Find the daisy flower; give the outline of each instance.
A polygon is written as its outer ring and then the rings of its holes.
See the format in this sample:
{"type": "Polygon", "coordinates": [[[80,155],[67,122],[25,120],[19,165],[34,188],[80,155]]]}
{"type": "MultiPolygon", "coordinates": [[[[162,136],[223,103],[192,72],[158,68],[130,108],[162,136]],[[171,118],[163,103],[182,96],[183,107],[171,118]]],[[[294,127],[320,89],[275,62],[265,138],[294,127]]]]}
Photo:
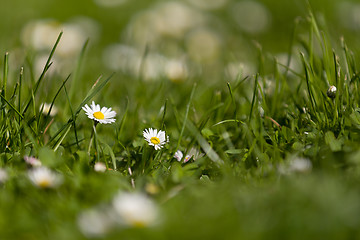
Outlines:
{"type": "Polygon", "coordinates": [[[7,181],[9,177],[7,171],[5,169],[1,168],[0,169],[0,183],[3,183],[7,181]]]}
{"type": "Polygon", "coordinates": [[[45,103],[43,103],[42,105],[41,103],[40,110],[42,110],[42,114],[47,115],[49,112],[50,110],[50,116],[53,117],[58,113],[58,108],[53,105],[51,108],[51,104],[45,103]]]}
{"type": "MultiPolygon", "coordinates": [[[[194,148],[191,148],[187,155],[186,155],[184,159],[184,163],[188,162],[191,159],[196,160],[196,159],[201,157],[205,154],[200,153],[199,151],[194,148]]],[[[177,150],[174,155],[174,159],[175,157],[180,163],[181,159],[182,161],[183,155],[182,151],[178,150],[177,150]]]]}
{"type": "Polygon", "coordinates": [[[51,170],[45,167],[38,167],[33,169],[28,172],[28,176],[32,183],[36,186],[40,188],[52,188],[56,187],[61,184],[62,180],[62,178],[51,170]]]}
{"type": "Polygon", "coordinates": [[[327,91],[327,96],[332,99],[334,99],[336,96],[337,89],[336,87],[332,85],[332,87],[331,85],[327,91]]]}
{"type": "Polygon", "coordinates": [[[81,231],[86,237],[91,238],[98,238],[102,237],[110,231],[113,226],[114,228],[115,222],[110,216],[106,210],[108,209],[94,208],[92,208],[84,211],[79,214],[77,221],[77,223],[81,231]]]}
{"type": "Polygon", "coordinates": [[[34,157],[30,156],[24,156],[24,159],[26,163],[33,167],[38,167],[42,165],[41,161],[38,159],[34,157]]]}
{"type": "Polygon", "coordinates": [[[106,124],[115,122],[115,118],[116,112],[111,110],[111,108],[102,107],[101,109],[99,104],[95,104],[93,100],[90,108],[87,104],[83,107],[82,108],[85,112],[88,117],[88,118],[93,119],[93,120],[103,124],[106,124]]]}
{"type": "Polygon", "coordinates": [[[181,150],[177,150],[174,155],[174,158],[178,159],[176,160],[180,162],[182,160],[183,156],[183,154],[181,150]]]}
{"type": "Polygon", "coordinates": [[[141,193],[119,193],[113,200],[113,205],[115,212],[118,216],[118,221],[123,225],[135,227],[144,227],[149,226],[157,222],[159,216],[158,209],[154,202],[149,198],[145,195],[141,193]]]}
{"type": "Polygon", "coordinates": [[[94,166],[94,170],[97,172],[105,172],[106,170],[106,165],[104,163],[100,162],[96,162],[94,166]]]}
{"type": "Polygon", "coordinates": [[[154,146],[155,150],[159,150],[160,149],[169,141],[169,137],[165,135],[165,133],[164,131],[150,128],[149,129],[145,129],[143,132],[143,136],[150,146],[154,146]]]}

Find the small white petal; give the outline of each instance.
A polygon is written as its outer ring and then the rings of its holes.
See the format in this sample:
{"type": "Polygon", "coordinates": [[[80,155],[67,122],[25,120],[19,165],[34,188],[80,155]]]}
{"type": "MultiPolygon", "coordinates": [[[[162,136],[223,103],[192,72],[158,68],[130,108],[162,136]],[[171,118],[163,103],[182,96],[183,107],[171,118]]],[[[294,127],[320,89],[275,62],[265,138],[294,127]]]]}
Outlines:
{"type": "Polygon", "coordinates": [[[150,146],[154,146],[155,150],[159,150],[160,149],[164,146],[167,141],[165,140],[167,139],[164,131],[150,128],[149,129],[145,129],[143,132],[143,136],[150,146]],[[154,143],[150,140],[152,140],[152,138],[157,138],[159,142],[158,143],[154,143]]]}
{"type": "Polygon", "coordinates": [[[92,101],[91,106],[90,108],[88,105],[83,106],[82,108],[85,112],[89,119],[92,119],[102,124],[106,124],[115,122],[115,120],[116,112],[111,110],[111,108],[108,108],[104,107],[100,108],[100,105],[94,103],[96,102],[92,101]],[[94,112],[95,114],[96,112],[100,112],[102,113],[104,117],[103,119],[99,119],[94,116],[94,112]]]}

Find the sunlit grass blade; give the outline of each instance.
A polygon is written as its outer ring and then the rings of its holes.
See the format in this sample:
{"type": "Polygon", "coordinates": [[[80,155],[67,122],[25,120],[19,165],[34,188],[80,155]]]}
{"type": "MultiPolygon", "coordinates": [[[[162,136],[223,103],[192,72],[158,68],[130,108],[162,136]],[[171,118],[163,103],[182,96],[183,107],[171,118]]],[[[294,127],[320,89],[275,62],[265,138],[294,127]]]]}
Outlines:
{"type": "Polygon", "coordinates": [[[203,150],[209,158],[209,159],[215,163],[219,164],[223,164],[223,161],[219,156],[212,148],[206,140],[201,134],[196,127],[192,122],[193,121],[188,120],[186,124],[186,126],[191,134],[193,135],[203,150]]]}
{"type": "Polygon", "coordinates": [[[2,95],[5,99],[6,98],[7,84],[8,79],[9,63],[9,54],[10,53],[6,52],[4,58],[4,63],[3,76],[2,91],[2,95]]]}

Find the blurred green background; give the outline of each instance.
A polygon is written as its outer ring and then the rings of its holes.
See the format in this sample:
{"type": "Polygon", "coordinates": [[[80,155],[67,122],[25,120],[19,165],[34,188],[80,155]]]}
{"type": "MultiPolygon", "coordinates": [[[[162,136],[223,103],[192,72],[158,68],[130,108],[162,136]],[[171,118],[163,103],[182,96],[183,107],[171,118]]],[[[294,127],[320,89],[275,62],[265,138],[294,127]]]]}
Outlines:
{"type": "MultiPolygon", "coordinates": [[[[46,1],[36,0],[26,1],[18,0],[2,1],[0,12],[1,19],[0,24],[0,53],[11,52],[21,49],[29,50],[30,45],[38,52],[44,50],[38,40],[34,39],[36,34],[39,38],[47,38],[51,43],[55,41],[55,34],[49,34],[42,37],[40,28],[50,24],[58,24],[57,28],[53,28],[54,32],[64,30],[63,44],[69,44],[66,39],[73,45],[65,57],[70,58],[79,53],[80,47],[86,39],[90,39],[87,62],[87,72],[97,75],[101,73],[120,71],[136,75],[135,70],[128,66],[124,62],[131,64],[131,56],[138,54],[143,55],[146,47],[157,61],[173,59],[177,60],[190,59],[197,64],[218,65],[222,66],[230,62],[244,62],[245,68],[251,72],[255,72],[256,68],[251,65],[255,57],[254,41],[258,42],[266,53],[279,54],[288,52],[291,39],[297,17],[304,18],[308,13],[306,1],[298,0],[280,1],[262,0],[257,1],[221,0],[209,0],[147,1],[113,0],[46,1]],[[198,39],[205,40],[206,45],[199,45],[209,50],[205,55],[196,43],[198,39]],[[198,49],[201,53],[194,53],[194,49],[198,49]]],[[[359,1],[339,0],[314,0],[309,2],[315,13],[326,25],[330,33],[336,33],[336,36],[345,36],[348,42],[354,41],[359,37],[360,27],[360,21],[359,17],[360,5],[359,1]]],[[[153,69],[148,78],[155,78],[163,73],[162,69],[153,69]]],[[[65,69],[66,74],[70,73],[72,69],[65,69]]],[[[199,71],[192,69],[192,73],[199,71]]],[[[17,64],[21,66],[21,60],[17,64]]]]}

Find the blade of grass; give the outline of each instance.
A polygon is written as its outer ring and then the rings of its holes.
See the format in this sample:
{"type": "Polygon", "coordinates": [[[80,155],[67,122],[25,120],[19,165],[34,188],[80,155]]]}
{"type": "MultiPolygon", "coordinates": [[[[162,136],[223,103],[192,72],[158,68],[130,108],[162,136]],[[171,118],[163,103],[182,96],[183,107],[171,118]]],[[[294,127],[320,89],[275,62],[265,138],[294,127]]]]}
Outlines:
{"type": "Polygon", "coordinates": [[[175,151],[175,153],[178,149],[180,145],[181,141],[185,128],[189,112],[191,103],[195,92],[196,87],[196,83],[194,83],[191,94],[190,93],[190,97],[187,105],[185,114],[182,127],[177,144],[175,151]]]}
{"type": "Polygon", "coordinates": [[[193,123],[189,120],[186,122],[186,126],[196,139],[199,144],[203,150],[209,158],[211,160],[215,163],[219,164],[223,164],[223,161],[204,138],[193,123]]]}
{"type": "Polygon", "coordinates": [[[163,114],[161,124],[160,129],[164,129],[165,115],[166,117],[167,103],[168,99],[166,99],[163,107],[163,114]]]}
{"type": "MultiPolygon", "coordinates": [[[[79,83],[80,78],[81,70],[83,63],[85,54],[89,41],[89,39],[87,39],[84,44],[79,55],[72,80],[70,87],[69,96],[69,98],[72,102],[74,99],[74,95],[76,92],[78,88],[76,87],[79,83]]],[[[66,105],[64,111],[64,115],[67,115],[69,109],[69,105],[66,105]]]]}
{"type": "Polygon", "coordinates": [[[15,108],[17,107],[14,107],[11,103],[6,100],[4,96],[0,94],[1,99],[7,104],[8,104],[11,109],[15,111],[14,112],[19,116],[19,118],[23,119],[24,118],[22,114],[15,108]]]}
{"type": "Polygon", "coordinates": [[[254,87],[253,96],[252,100],[251,105],[249,116],[249,122],[251,121],[253,110],[254,107],[257,94],[258,80],[259,74],[256,74],[255,78],[255,82],[254,87]]]}
{"type": "Polygon", "coordinates": [[[233,103],[235,108],[234,113],[234,118],[238,125],[239,123],[237,120],[237,104],[234,98],[233,93],[231,86],[229,82],[227,82],[227,86],[229,91],[232,102],[233,103]]]}
{"type": "MultiPolygon", "coordinates": [[[[44,78],[45,74],[48,70],[52,64],[51,61],[57,47],[63,34],[61,31],[51,51],[46,63],[42,72],[39,78],[35,84],[35,86],[33,90],[33,94],[36,95],[38,89],[40,84],[44,78]]],[[[33,100],[34,99],[30,97],[30,98],[27,103],[26,106],[22,112],[23,115],[27,110],[33,100]]]]}
{"type": "Polygon", "coordinates": [[[9,54],[10,53],[6,52],[4,58],[4,65],[3,76],[2,93],[3,97],[6,98],[6,93],[8,77],[9,65],[8,63],[9,59],[9,54]]]}
{"type": "MultiPolygon", "coordinates": [[[[65,94],[67,98],[68,103],[70,110],[72,118],[73,119],[75,119],[74,113],[72,108],[71,106],[71,102],[68,94],[67,89],[65,85],[65,83],[63,84],[64,88],[65,94]]],[[[79,146],[78,133],[77,135],[76,121],[72,121],[72,124],[74,128],[74,133],[77,146],[79,146]]]]}
{"type": "Polygon", "coordinates": [[[47,126],[49,117],[51,113],[51,111],[53,108],[55,101],[59,94],[62,89],[63,88],[64,88],[67,81],[69,80],[70,76],[69,74],[68,77],[64,80],[62,84],[55,95],[50,105],[49,111],[48,112],[46,116],[44,121],[44,125],[45,127],[47,126]]]}

